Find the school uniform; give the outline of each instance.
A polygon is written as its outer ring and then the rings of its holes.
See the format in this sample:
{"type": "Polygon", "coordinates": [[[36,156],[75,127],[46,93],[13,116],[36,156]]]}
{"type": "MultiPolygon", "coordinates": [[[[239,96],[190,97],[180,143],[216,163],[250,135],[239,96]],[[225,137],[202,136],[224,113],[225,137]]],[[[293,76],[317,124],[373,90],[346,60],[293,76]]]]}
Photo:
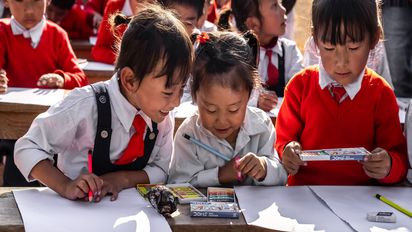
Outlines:
{"type": "Polygon", "coordinates": [[[412,163],[412,100],[411,100],[408,106],[408,109],[406,114],[405,123],[405,133],[407,140],[408,153],[409,165],[410,163],[407,175],[407,178],[410,183],[412,183],[412,167],[411,169],[412,163]]]}
{"type": "MultiPolygon", "coordinates": [[[[275,46],[268,50],[272,50],[271,62],[279,71],[279,83],[283,83],[282,90],[288,81],[298,72],[303,68],[302,61],[302,56],[295,42],[284,38],[278,38],[275,46]],[[283,67],[280,67],[280,60],[283,60],[283,67]],[[284,69],[283,78],[280,70],[282,69],[284,69]]],[[[261,46],[260,49],[259,60],[259,65],[258,69],[261,79],[261,83],[266,83],[268,79],[268,70],[269,58],[266,54],[266,49],[261,46]]],[[[278,96],[283,96],[283,90],[282,94],[278,94],[278,96]]]]}
{"type": "Polygon", "coordinates": [[[102,15],[103,15],[105,7],[108,1],[109,0],[88,0],[86,4],[86,6],[91,8],[95,11],[102,15]]]}
{"type": "Polygon", "coordinates": [[[129,0],[108,0],[103,17],[102,23],[100,25],[98,32],[98,36],[96,41],[96,45],[92,49],[92,56],[93,60],[100,62],[111,64],[115,62],[116,58],[116,54],[115,47],[116,36],[121,38],[123,34],[127,27],[126,25],[121,25],[113,32],[109,23],[109,17],[119,11],[125,15],[129,16],[133,15],[132,10],[130,6],[129,0]]]}
{"type": "Polygon", "coordinates": [[[68,11],[68,12],[66,16],[63,18],[59,24],[63,29],[67,32],[70,39],[79,39],[88,40],[89,38],[93,33],[93,25],[92,18],[88,17],[88,15],[86,11],[82,10],[80,5],[76,4],[68,11]]]}
{"type": "Polygon", "coordinates": [[[87,81],[86,77],[82,70],[77,66],[77,60],[69,42],[66,32],[57,25],[44,19],[37,25],[29,30],[24,29],[14,18],[9,19],[0,19],[0,68],[4,69],[7,73],[9,87],[17,87],[36,88],[38,79],[44,74],[51,73],[58,74],[64,78],[64,84],[63,88],[70,89],[86,85],[87,81]]]}
{"type": "MultiPolygon", "coordinates": [[[[77,178],[83,168],[87,167],[88,157],[88,150],[94,148],[97,120],[97,110],[96,97],[90,85],[82,88],[78,88],[70,92],[68,96],[61,102],[49,108],[47,112],[40,114],[33,122],[28,132],[16,142],[15,153],[15,163],[27,180],[33,179],[29,174],[34,166],[42,160],[48,159],[52,161],[53,154],[58,154],[57,167],[67,176],[72,179],[77,178]]],[[[154,125],[148,116],[130,104],[120,91],[116,73],[112,78],[104,83],[110,97],[111,113],[111,127],[112,131],[109,156],[111,162],[115,163],[122,155],[135,131],[132,123],[136,114],[140,114],[146,123],[149,130],[153,133],[154,125]]],[[[146,165],[143,169],[147,174],[151,183],[162,183],[166,181],[172,148],[173,124],[170,117],[157,124],[158,133],[153,149],[146,165]]],[[[100,154],[93,154],[93,161],[95,156],[100,154]]]]}
{"type": "Polygon", "coordinates": [[[214,155],[184,138],[182,134],[187,134],[207,145],[212,147],[232,160],[236,156],[244,157],[249,151],[265,158],[267,165],[267,173],[265,179],[260,182],[248,177],[240,184],[249,185],[284,185],[287,175],[283,167],[278,161],[277,155],[274,150],[273,145],[275,138],[275,132],[271,120],[266,113],[256,108],[248,107],[243,124],[238,134],[236,142],[236,147],[232,148],[230,144],[226,141],[218,138],[202,126],[198,113],[186,119],[179,128],[176,133],[174,142],[175,146],[170,167],[168,183],[183,183],[188,182],[195,186],[201,187],[216,186],[220,185],[218,178],[218,173],[219,167],[225,166],[226,161],[221,158],[214,155]]]}
{"type": "MultiPolygon", "coordinates": [[[[296,75],[285,88],[285,95],[276,122],[276,130],[277,136],[276,149],[281,157],[286,145],[291,141],[299,141],[304,150],[333,148],[364,147],[370,151],[378,147],[385,149],[390,154],[392,166],[388,176],[377,181],[383,184],[397,183],[405,178],[407,168],[406,143],[399,120],[397,102],[393,91],[386,81],[372,70],[367,67],[354,83],[344,86],[347,94],[343,101],[339,103],[333,98],[328,86],[335,83],[328,75],[322,65],[309,67],[296,75]]],[[[362,164],[356,161],[341,161],[337,162],[323,161],[307,162],[307,166],[301,166],[297,174],[288,178],[288,185],[363,185],[376,184],[375,180],[365,174],[362,164]]]]}

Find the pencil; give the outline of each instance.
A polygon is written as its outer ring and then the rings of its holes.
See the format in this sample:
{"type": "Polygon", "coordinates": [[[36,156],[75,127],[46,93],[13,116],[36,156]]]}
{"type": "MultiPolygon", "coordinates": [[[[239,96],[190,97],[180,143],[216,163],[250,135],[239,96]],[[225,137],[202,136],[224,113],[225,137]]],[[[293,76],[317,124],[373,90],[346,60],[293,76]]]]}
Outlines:
{"type": "Polygon", "coordinates": [[[412,212],[411,212],[395,203],[383,196],[379,194],[375,194],[375,197],[385,203],[399,211],[405,214],[410,217],[412,217],[412,212]]]}
{"type": "MultiPolygon", "coordinates": [[[[88,169],[89,173],[92,173],[93,172],[92,167],[92,150],[89,150],[88,153],[88,169]]],[[[93,200],[93,193],[91,189],[89,187],[88,198],[89,202],[92,202],[93,200]]]]}
{"type": "MultiPolygon", "coordinates": [[[[230,161],[230,158],[227,157],[216,150],[210,146],[207,145],[198,140],[193,138],[190,136],[186,134],[183,134],[183,137],[197,145],[203,148],[216,156],[221,158],[226,161],[230,161]]],[[[243,177],[244,178],[241,172],[239,170],[237,173],[237,180],[239,181],[243,181],[243,177]]],[[[237,166],[239,162],[239,158],[237,157],[236,157],[236,164],[237,166]]]]}

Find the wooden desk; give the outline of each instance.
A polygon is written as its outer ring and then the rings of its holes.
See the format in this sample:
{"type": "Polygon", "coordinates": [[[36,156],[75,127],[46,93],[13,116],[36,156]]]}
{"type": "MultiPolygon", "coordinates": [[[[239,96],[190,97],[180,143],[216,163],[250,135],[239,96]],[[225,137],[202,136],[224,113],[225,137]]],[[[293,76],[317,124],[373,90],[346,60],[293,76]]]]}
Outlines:
{"type": "Polygon", "coordinates": [[[92,58],[91,56],[91,52],[93,45],[94,44],[91,44],[89,40],[70,40],[70,43],[75,54],[77,58],[83,58],[89,60],[93,59],[92,58]]]}
{"type": "Polygon", "coordinates": [[[83,70],[87,77],[88,78],[89,84],[95,83],[101,81],[105,81],[109,79],[113,76],[114,72],[114,65],[111,65],[103,63],[91,61],[88,61],[83,70]]]}
{"type": "MultiPolygon", "coordinates": [[[[173,231],[186,232],[211,232],[226,231],[240,232],[271,231],[261,228],[247,225],[242,213],[239,219],[225,219],[221,218],[217,219],[209,218],[191,218],[189,215],[189,205],[178,205],[178,212],[174,213],[172,218],[166,219],[173,231]]],[[[11,190],[16,189],[25,189],[16,187],[12,188],[1,187],[0,190],[0,231],[9,232],[25,232],[22,219],[11,190]]]]}

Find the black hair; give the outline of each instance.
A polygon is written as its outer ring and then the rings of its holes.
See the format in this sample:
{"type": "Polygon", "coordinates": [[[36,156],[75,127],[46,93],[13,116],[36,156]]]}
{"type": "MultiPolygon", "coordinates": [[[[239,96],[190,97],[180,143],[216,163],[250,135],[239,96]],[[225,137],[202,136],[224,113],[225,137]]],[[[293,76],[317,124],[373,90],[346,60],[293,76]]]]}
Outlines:
{"type": "Polygon", "coordinates": [[[57,7],[64,10],[68,10],[72,9],[73,5],[75,4],[75,0],[51,0],[51,4],[52,4],[57,7]]]}
{"type": "Polygon", "coordinates": [[[315,41],[329,42],[334,45],[338,44],[342,45],[346,43],[346,39],[349,38],[354,42],[361,42],[368,34],[371,43],[381,35],[382,28],[380,21],[380,14],[377,0],[314,0],[312,6],[312,22],[313,34],[315,41]]]}
{"type": "Polygon", "coordinates": [[[203,14],[204,2],[205,4],[204,0],[158,0],[158,2],[167,8],[169,8],[174,5],[181,5],[195,9],[197,13],[197,19],[199,19],[203,14]]]}
{"type": "Polygon", "coordinates": [[[248,17],[257,17],[261,21],[262,17],[259,10],[260,1],[259,0],[231,0],[231,9],[222,12],[218,20],[218,28],[221,30],[230,30],[229,23],[230,14],[233,14],[236,24],[237,29],[242,32],[246,32],[248,29],[245,23],[248,17]]]}
{"type": "Polygon", "coordinates": [[[210,33],[202,33],[201,38],[196,42],[197,48],[195,54],[195,59],[192,73],[193,77],[191,85],[191,90],[192,98],[196,100],[196,94],[201,86],[206,86],[210,84],[219,84],[225,87],[230,87],[232,90],[239,91],[244,88],[251,93],[252,89],[259,86],[259,77],[256,65],[256,53],[252,52],[257,49],[250,46],[257,46],[259,49],[259,44],[255,34],[248,32],[243,36],[233,32],[212,32],[210,33]]]}
{"type": "Polygon", "coordinates": [[[141,81],[144,77],[154,71],[160,61],[164,61],[162,72],[155,74],[159,77],[165,75],[167,76],[166,88],[181,82],[185,83],[190,72],[193,59],[193,47],[189,37],[180,21],[170,12],[155,4],[146,4],[136,15],[130,18],[117,14],[112,20],[112,25],[128,24],[127,30],[125,31],[121,41],[119,52],[116,62],[115,71],[119,74],[121,69],[128,67],[132,69],[135,75],[137,80],[141,81]]]}

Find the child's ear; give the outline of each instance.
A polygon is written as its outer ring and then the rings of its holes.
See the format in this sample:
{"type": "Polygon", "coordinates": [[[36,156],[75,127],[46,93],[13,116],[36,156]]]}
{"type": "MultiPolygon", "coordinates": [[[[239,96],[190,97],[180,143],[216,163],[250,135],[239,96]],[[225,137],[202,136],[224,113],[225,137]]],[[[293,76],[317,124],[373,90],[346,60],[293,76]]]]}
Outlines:
{"type": "Polygon", "coordinates": [[[7,8],[9,8],[9,2],[8,4],[9,0],[4,0],[4,6],[7,8]]]}
{"type": "Polygon", "coordinates": [[[253,30],[255,33],[259,33],[260,29],[260,22],[258,18],[256,17],[248,17],[245,22],[245,24],[249,30],[253,30]]]}
{"type": "Polygon", "coordinates": [[[129,92],[134,92],[138,89],[140,82],[136,80],[136,78],[133,71],[130,67],[125,67],[121,69],[120,74],[120,82],[124,89],[125,89],[129,92]]]}
{"type": "Polygon", "coordinates": [[[382,36],[382,31],[380,28],[376,34],[375,33],[375,38],[372,39],[371,42],[370,50],[374,49],[377,44],[381,38],[382,36]]]}

